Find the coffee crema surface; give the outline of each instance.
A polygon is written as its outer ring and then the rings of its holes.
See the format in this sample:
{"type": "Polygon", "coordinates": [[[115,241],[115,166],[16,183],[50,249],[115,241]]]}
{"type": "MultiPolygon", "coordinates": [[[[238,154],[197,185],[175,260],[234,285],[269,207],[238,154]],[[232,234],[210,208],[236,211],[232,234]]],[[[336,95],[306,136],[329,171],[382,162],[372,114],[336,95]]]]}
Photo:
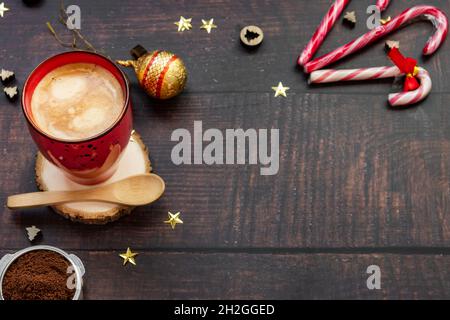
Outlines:
{"type": "Polygon", "coordinates": [[[31,110],[35,123],[41,130],[57,139],[72,140],[88,139],[108,129],[118,118],[121,114],[125,104],[123,91],[119,82],[112,73],[100,66],[88,63],[74,63],[59,67],[44,76],[35,89],[31,101],[31,110]]]}

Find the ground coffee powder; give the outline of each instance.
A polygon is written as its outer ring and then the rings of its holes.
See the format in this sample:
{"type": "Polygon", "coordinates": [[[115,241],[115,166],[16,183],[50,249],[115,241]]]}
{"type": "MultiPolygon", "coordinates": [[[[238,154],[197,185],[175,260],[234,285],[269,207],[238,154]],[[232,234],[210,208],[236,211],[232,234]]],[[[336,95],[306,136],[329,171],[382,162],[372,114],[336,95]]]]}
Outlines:
{"type": "Polygon", "coordinates": [[[66,272],[71,264],[61,255],[55,252],[46,250],[38,250],[26,253],[15,260],[9,267],[3,279],[2,288],[3,296],[5,300],[69,300],[73,298],[75,291],[68,288],[67,283],[67,278],[72,275],[66,272]]]}

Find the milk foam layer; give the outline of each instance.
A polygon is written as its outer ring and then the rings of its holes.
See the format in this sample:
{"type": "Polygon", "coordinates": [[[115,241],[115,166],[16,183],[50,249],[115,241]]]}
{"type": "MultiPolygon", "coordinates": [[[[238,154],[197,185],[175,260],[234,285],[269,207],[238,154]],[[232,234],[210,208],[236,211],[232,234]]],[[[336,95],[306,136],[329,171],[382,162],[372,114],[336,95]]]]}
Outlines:
{"type": "Polygon", "coordinates": [[[38,84],[33,94],[31,102],[31,110],[36,125],[43,131],[56,138],[70,140],[86,139],[94,136],[109,128],[121,114],[125,102],[122,87],[116,78],[107,70],[95,64],[81,63],[74,63],[59,67],[47,74],[38,84]]]}

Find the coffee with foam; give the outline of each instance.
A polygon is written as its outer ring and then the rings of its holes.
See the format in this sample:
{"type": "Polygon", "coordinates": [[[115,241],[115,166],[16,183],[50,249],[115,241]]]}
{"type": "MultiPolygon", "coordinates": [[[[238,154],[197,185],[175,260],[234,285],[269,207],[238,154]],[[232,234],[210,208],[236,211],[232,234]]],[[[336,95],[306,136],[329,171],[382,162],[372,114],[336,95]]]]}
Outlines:
{"type": "Polygon", "coordinates": [[[87,63],[74,63],[58,67],[43,77],[35,89],[31,101],[31,111],[36,125],[47,134],[58,139],[73,140],[88,139],[108,129],[117,119],[121,114],[125,104],[123,91],[119,82],[112,73],[98,65],[87,63]]]}

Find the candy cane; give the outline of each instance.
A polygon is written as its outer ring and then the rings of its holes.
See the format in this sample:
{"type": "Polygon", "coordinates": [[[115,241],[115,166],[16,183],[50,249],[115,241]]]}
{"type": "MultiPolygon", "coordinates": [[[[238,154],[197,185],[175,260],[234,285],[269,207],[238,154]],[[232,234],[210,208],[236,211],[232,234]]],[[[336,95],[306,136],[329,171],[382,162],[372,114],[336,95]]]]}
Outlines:
{"type": "Polygon", "coordinates": [[[389,102],[391,106],[400,106],[414,104],[424,99],[430,93],[432,86],[432,82],[429,73],[424,69],[419,67],[419,72],[417,76],[419,79],[421,84],[419,88],[413,91],[394,93],[389,94],[389,102]]]}
{"type": "Polygon", "coordinates": [[[321,57],[309,62],[304,65],[304,69],[306,73],[311,73],[311,72],[322,68],[341,59],[346,56],[356,52],[363,48],[367,45],[383,37],[404,25],[406,23],[419,16],[423,15],[435,25],[436,29],[435,33],[430,38],[427,42],[423,50],[423,55],[430,55],[436,51],[445,39],[448,32],[448,23],[446,15],[442,11],[435,7],[431,6],[416,6],[406,10],[389,22],[374,29],[354,40],[321,57]]]}
{"type": "Polygon", "coordinates": [[[302,52],[298,60],[298,64],[303,66],[310,61],[313,56],[320,47],[330,31],[333,27],[335,23],[350,0],[336,0],[332,5],[326,14],[323,18],[312,37],[302,52]]]}
{"type": "MultiPolygon", "coordinates": [[[[298,63],[303,66],[310,61],[313,56],[320,47],[337,20],[341,14],[343,10],[347,5],[350,0],[336,0],[332,5],[323,19],[305,48],[302,53],[298,59],[298,63]]],[[[389,4],[390,0],[378,0],[376,5],[380,11],[384,11],[389,4]]]]}
{"type": "Polygon", "coordinates": [[[379,9],[380,11],[384,11],[388,6],[390,2],[390,0],[378,0],[376,5],[379,9]]]}
{"type": "MultiPolygon", "coordinates": [[[[315,71],[310,74],[309,83],[326,83],[344,81],[369,80],[394,77],[402,75],[402,72],[395,66],[390,67],[384,66],[386,67],[378,67],[354,69],[342,70],[336,70],[332,69],[315,71]]],[[[432,82],[428,72],[424,69],[419,67],[419,71],[417,75],[420,81],[420,87],[413,91],[389,94],[389,102],[391,106],[402,106],[416,103],[422,100],[430,93],[432,86],[432,82]]]]}
{"type": "MultiPolygon", "coordinates": [[[[320,47],[328,34],[333,27],[335,23],[350,0],[336,0],[330,8],[327,13],[324,17],[310,40],[307,45],[298,59],[298,63],[303,66],[310,61],[313,56],[320,47]]],[[[376,5],[380,11],[384,11],[389,4],[390,0],[378,0],[376,5]]]]}

